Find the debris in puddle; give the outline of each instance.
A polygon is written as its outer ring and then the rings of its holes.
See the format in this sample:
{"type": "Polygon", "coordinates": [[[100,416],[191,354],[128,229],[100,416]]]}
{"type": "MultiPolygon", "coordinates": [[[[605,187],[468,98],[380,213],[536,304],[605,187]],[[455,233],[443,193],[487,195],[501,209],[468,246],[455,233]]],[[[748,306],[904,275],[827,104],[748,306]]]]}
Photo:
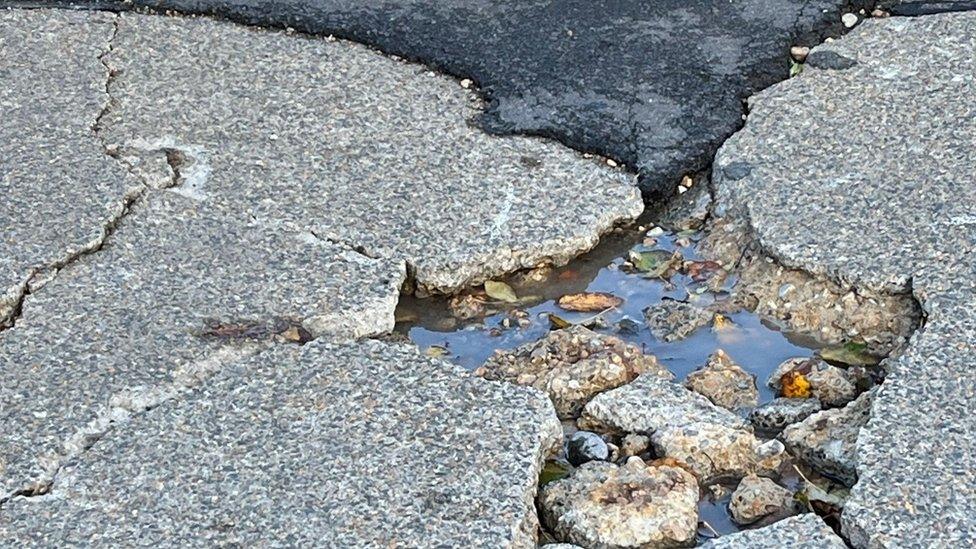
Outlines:
{"type": "Polygon", "coordinates": [[[687,388],[705,396],[714,404],[733,411],[756,406],[758,402],[758,390],[754,376],[748,373],[732,360],[722,349],[719,349],[711,355],[703,368],[688,375],[685,382],[687,388]]]}
{"type": "Polygon", "coordinates": [[[746,525],[754,523],[767,517],[784,518],[795,513],[795,505],[793,493],[789,490],[780,486],[770,479],[753,475],[748,475],[742,479],[731,496],[729,507],[733,520],[739,524],[746,525]]]}
{"type": "Polygon", "coordinates": [[[499,351],[485,362],[475,373],[491,380],[501,380],[534,387],[547,393],[552,401],[560,418],[571,419],[577,417],[584,406],[595,394],[624,385],[643,373],[670,378],[674,376],[652,356],[643,354],[641,349],[614,336],[598,334],[580,325],[550,332],[544,338],[511,351],[499,351]]]}
{"type": "Polygon", "coordinates": [[[304,327],[300,321],[293,319],[277,317],[270,320],[241,320],[225,321],[217,319],[204,319],[204,327],[197,333],[201,337],[228,340],[251,341],[279,341],[303,345],[314,339],[311,333],[304,327]]]}
{"type": "Polygon", "coordinates": [[[782,439],[791,453],[801,459],[815,470],[848,486],[852,486],[856,482],[855,455],[857,436],[868,419],[875,389],[873,388],[842,408],[821,411],[811,415],[801,422],[789,426],[782,432],[782,439]]]}
{"type": "MultiPolygon", "coordinates": [[[[849,437],[849,433],[823,433],[808,422],[847,403],[876,384],[883,374],[878,359],[900,349],[914,326],[914,303],[899,297],[866,296],[779,266],[745,243],[737,227],[699,215],[696,230],[670,230],[655,224],[609,235],[594,252],[565,267],[540,266],[448,298],[421,300],[404,295],[398,317],[410,319],[397,327],[424,348],[464,365],[487,379],[532,386],[548,394],[564,424],[567,441],[562,453],[544,466],[539,486],[571,481],[588,468],[622,469],[628,459],[681,469],[724,493],[705,489],[696,504],[695,530],[700,539],[713,536],[705,523],[723,535],[740,529],[730,510],[731,493],[745,476],[760,475],[784,491],[801,493],[804,484],[789,472],[796,456],[831,477],[846,481],[844,470],[824,463],[814,446],[849,437]]],[[[754,519],[762,526],[781,514],[741,513],[738,523],[754,519]]],[[[680,199],[689,198],[709,186],[695,183],[680,199]]],[[[567,540],[549,521],[547,536],[567,540]]],[[[560,514],[565,522],[578,514],[560,514]]],[[[820,486],[832,485],[817,477],[820,486]]]]}
{"type": "Polygon", "coordinates": [[[605,462],[590,462],[577,469],[568,477],[548,484],[541,489],[539,499],[542,521],[556,539],[586,547],[669,547],[686,545],[695,542],[698,526],[699,487],[695,478],[681,467],[647,464],[638,457],[630,457],[623,466],[605,462]]]}

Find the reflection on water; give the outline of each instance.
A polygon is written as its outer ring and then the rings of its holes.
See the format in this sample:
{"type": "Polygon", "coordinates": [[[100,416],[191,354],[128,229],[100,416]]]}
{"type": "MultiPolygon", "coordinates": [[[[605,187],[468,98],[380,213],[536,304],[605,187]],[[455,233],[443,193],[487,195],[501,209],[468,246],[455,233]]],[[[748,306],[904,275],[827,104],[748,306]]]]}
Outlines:
{"type": "Polygon", "coordinates": [[[540,339],[550,330],[549,312],[574,323],[593,319],[595,313],[577,313],[561,310],[555,301],[563,295],[585,291],[610,293],[625,300],[621,306],[600,315],[594,330],[615,335],[641,347],[645,353],[653,354],[680,379],[704,364],[708,356],[717,349],[722,348],[742,367],[757,376],[761,404],[776,397],[765,384],[767,377],[785,358],[812,356],[814,348],[811,343],[789,335],[745,310],[727,316],[735,325],[725,331],[703,326],[686,339],[669,343],[657,340],[644,323],[642,310],[666,298],[682,300],[695,299],[702,301],[720,299],[722,294],[699,293],[701,284],[684,274],[676,274],[668,280],[647,278],[627,268],[628,251],[653,249],[677,250],[689,261],[701,260],[694,249],[700,233],[663,233],[648,241],[642,232],[632,230],[607,236],[597,249],[565,267],[556,269],[542,281],[526,281],[516,275],[508,281],[525,305],[504,308],[481,319],[462,321],[453,317],[446,298],[419,299],[404,295],[399,308],[397,328],[423,349],[438,347],[443,356],[469,369],[477,368],[497,349],[510,349],[540,339]],[[515,316],[514,311],[524,311],[522,325],[515,316]]]}

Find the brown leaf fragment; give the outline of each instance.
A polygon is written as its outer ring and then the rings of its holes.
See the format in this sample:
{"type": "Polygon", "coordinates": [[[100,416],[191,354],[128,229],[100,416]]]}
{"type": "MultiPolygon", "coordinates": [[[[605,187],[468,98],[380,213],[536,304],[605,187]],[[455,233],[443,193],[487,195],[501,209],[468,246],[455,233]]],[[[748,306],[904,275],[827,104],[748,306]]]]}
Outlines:
{"type": "Polygon", "coordinates": [[[598,312],[617,307],[623,303],[623,299],[608,293],[598,292],[583,292],[585,293],[570,294],[562,296],[557,302],[558,306],[565,310],[577,312],[598,312]]]}

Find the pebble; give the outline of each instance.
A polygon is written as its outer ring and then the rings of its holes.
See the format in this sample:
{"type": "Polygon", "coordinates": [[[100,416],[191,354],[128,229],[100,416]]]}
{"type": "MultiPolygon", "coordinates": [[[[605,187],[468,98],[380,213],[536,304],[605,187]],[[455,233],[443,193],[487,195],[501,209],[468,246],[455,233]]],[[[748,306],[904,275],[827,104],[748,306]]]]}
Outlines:
{"type": "Polygon", "coordinates": [[[566,443],[566,449],[567,459],[572,465],[577,467],[589,461],[605,461],[609,459],[610,455],[610,450],[606,442],[598,435],[594,433],[586,431],[577,431],[570,436],[566,443]]]}
{"type": "Polygon", "coordinates": [[[846,28],[852,28],[858,23],[859,19],[857,15],[852,13],[845,13],[842,17],[842,22],[846,28]]]}
{"type": "Polygon", "coordinates": [[[799,63],[803,63],[807,57],[810,51],[810,47],[800,46],[793,46],[790,50],[790,54],[793,60],[799,63]]]}
{"type": "Polygon", "coordinates": [[[794,512],[795,508],[792,492],[778,485],[770,479],[753,475],[749,475],[742,479],[730,498],[729,509],[733,519],[737,523],[743,525],[750,524],[770,515],[785,516],[794,512]]]}

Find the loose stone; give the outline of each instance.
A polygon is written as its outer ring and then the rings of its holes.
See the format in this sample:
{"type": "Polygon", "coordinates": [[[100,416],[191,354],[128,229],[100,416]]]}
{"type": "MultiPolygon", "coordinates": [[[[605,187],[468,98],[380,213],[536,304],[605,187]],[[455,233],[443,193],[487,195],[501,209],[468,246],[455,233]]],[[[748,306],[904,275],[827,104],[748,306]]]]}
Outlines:
{"type": "Polygon", "coordinates": [[[628,434],[623,439],[621,449],[623,457],[639,456],[649,450],[651,446],[651,441],[649,436],[637,434],[628,434]]]}
{"type": "Polygon", "coordinates": [[[804,62],[809,53],[810,49],[809,47],[801,46],[794,46],[790,48],[790,52],[792,59],[798,63],[804,62]]]}
{"type": "Polygon", "coordinates": [[[750,421],[756,429],[773,434],[779,433],[788,426],[801,421],[821,410],[821,403],[815,398],[778,398],[752,410],[748,416],[750,421]]]}
{"type": "Polygon", "coordinates": [[[719,349],[711,355],[703,368],[691,373],[684,382],[687,388],[705,396],[715,404],[730,410],[735,410],[746,407],[756,406],[758,401],[758,391],[754,377],[735,363],[723,350],[719,349]]]}
{"type": "Polygon", "coordinates": [[[670,427],[658,430],[650,437],[657,453],[677,460],[683,463],[701,479],[708,480],[719,477],[733,477],[738,478],[752,473],[771,474],[779,468],[785,456],[782,445],[778,448],[767,445],[746,430],[734,429],[710,423],[697,423],[678,427],[670,427]]]}
{"type": "Polygon", "coordinates": [[[590,462],[577,469],[570,477],[550,483],[543,488],[539,497],[542,520],[557,539],[587,547],[640,547],[649,549],[671,547],[693,544],[697,532],[699,488],[697,481],[691,474],[679,467],[667,466],[648,466],[638,458],[631,458],[622,466],[604,462],[590,462]]]}
{"type": "Polygon", "coordinates": [[[843,408],[823,411],[813,414],[803,421],[788,427],[782,432],[782,438],[790,452],[809,464],[812,468],[849,486],[856,482],[856,442],[860,430],[867,422],[876,389],[863,394],[843,408]]]}
{"type": "Polygon", "coordinates": [[[673,375],[652,356],[643,354],[639,348],[613,336],[601,335],[579,325],[567,329],[552,331],[545,338],[510,351],[499,351],[476,372],[489,380],[498,380],[534,387],[547,393],[554,404],[560,419],[570,419],[577,417],[583,407],[594,395],[627,383],[643,373],[670,379],[673,375]]]}
{"type": "Polygon", "coordinates": [[[826,407],[836,407],[845,405],[857,396],[857,387],[855,383],[845,370],[831,365],[819,358],[792,358],[780,364],[770,377],[767,383],[770,387],[779,391],[786,396],[803,396],[787,394],[783,381],[800,374],[809,386],[809,396],[815,397],[826,407]]]}
{"type": "Polygon", "coordinates": [[[711,323],[714,313],[685,302],[667,299],[644,309],[645,320],[653,336],[661,341],[670,342],[686,338],[697,329],[711,323]]]}
{"type": "Polygon", "coordinates": [[[731,496],[729,507],[733,520],[742,525],[750,524],[768,516],[773,515],[782,517],[794,511],[794,502],[792,492],[778,485],[770,479],[753,475],[749,475],[742,479],[738,486],[731,496]]]}
{"type": "Polygon", "coordinates": [[[567,439],[566,448],[567,459],[573,466],[579,466],[590,461],[606,461],[610,456],[610,450],[606,442],[598,435],[594,433],[586,431],[577,431],[567,439]]]}
{"type": "Polygon", "coordinates": [[[859,19],[857,15],[852,13],[846,13],[842,15],[842,22],[846,28],[852,28],[858,23],[859,19]]]}

